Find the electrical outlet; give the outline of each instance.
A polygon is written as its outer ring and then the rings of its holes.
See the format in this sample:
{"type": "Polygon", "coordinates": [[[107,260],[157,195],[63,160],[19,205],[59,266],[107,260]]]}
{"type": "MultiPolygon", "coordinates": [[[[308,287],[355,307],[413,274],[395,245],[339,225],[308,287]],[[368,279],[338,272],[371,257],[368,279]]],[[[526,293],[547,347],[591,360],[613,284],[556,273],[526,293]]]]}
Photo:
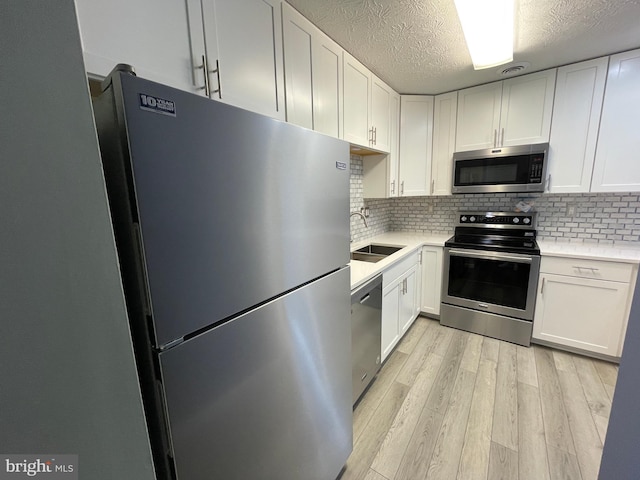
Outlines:
{"type": "Polygon", "coordinates": [[[566,214],[567,216],[574,217],[576,214],[576,208],[575,204],[568,204],[566,210],[566,214]]]}
{"type": "Polygon", "coordinates": [[[365,207],[364,212],[365,217],[368,218],[369,218],[370,214],[370,210],[369,207],[365,207]]]}

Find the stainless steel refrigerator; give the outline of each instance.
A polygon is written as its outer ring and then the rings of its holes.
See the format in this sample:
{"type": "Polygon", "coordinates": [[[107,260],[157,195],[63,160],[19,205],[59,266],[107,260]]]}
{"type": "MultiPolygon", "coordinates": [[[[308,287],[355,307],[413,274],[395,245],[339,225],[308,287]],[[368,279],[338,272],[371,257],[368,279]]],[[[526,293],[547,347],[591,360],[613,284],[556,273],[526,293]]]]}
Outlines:
{"type": "Polygon", "coordinates": [[[197,479],[277,479],[334,480],[352,450],[351,355],[349,256],[349,147],[346,142],[136,77],[120,67],[106,79],[94,108],[144,402],[158,478],[197,479]]]}

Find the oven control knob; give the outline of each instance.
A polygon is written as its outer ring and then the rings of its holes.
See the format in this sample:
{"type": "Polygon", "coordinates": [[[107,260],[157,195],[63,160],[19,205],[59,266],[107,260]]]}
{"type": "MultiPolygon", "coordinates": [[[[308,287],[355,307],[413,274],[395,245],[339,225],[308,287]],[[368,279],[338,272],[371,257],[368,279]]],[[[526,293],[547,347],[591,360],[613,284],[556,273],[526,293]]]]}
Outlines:
{"type": "Polygon", "coordinates": [[[525,224],[529,224],[531,221],[529,217],[525,217],[523,220],[524,225],[525,224]]]}
{"type": "Polygon", "coordinates": [[[461,222],[465,222],[467,221],[467,217],[466,216],[462,216],[461,218],[461,222]]]}
{"type": "Polygon", "coordinates": [[[469,222],[474,222],[476,221],[476,217],[475,216],[471,216],[469,220],[471,221],[469,222]]]}
{"type": "Polygon", "coordinates": [[[521,221],[520,220],[518,217],[514,217],[513,219],[513,223],[516,224],[517,224],[521,221]]]}

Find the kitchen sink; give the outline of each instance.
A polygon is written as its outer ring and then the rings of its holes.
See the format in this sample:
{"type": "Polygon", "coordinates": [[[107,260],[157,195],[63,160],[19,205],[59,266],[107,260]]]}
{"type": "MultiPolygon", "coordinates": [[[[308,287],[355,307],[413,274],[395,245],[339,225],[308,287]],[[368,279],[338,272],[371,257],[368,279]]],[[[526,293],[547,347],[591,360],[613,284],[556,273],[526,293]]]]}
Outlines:
{"type": "Polygon", "coordinates": [[[400,250],[405,247],[399,246],[391,246],[375,244],[370,244],[351,253],[351,260],[363,261],[373,263],[375,263],[400,250]]]}

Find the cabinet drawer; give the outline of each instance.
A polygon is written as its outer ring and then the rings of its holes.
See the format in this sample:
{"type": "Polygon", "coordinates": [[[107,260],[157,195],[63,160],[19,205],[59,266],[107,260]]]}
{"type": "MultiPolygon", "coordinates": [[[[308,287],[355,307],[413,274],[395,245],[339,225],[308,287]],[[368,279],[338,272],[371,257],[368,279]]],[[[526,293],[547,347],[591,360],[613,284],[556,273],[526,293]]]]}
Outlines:
{"type": "Polygon", "coordinates": [[[400,277],[412,267],[418,263],[419,259],[419,252],[415,251],[401,260],[395,263],[383,272],[383,289],[392,284],[400,277]]]}
{"type": "Polygon", "coordinates": [[[584,278],[630,283],[633,267],[631,264],[616,262],[593,260],[588,260],[576,258],[567,258],[547,257],[543,256],[541,260],[541,273],[549,273],[584,278]]]}

